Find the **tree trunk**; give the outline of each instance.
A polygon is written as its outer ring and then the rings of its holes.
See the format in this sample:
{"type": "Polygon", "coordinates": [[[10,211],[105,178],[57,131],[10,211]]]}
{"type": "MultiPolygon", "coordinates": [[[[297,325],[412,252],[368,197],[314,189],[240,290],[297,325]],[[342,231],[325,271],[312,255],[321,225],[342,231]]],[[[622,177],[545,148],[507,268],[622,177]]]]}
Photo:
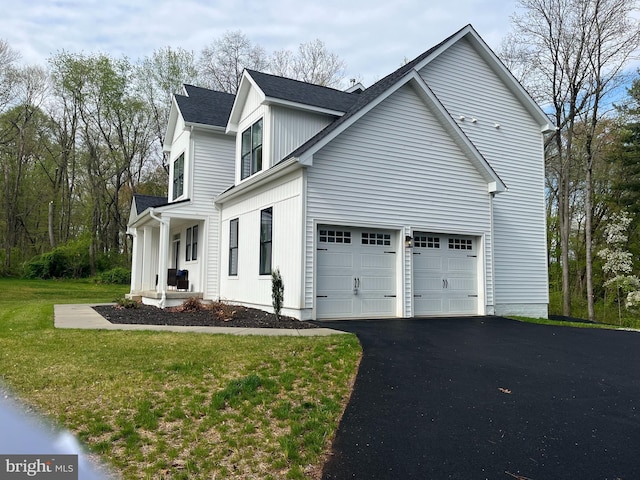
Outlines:
{"type": "MultiPolygon", "coordinates": [[[[567,151],[564,162],[560,165],[560,197],[558,202],[559,208],[559,220],[561,247],[562,283],[563,305],[563,316],[571,316],[571,296],[570,273],[569,257],[571,224],[570,203],[570,153],[567,151]]],[[[556,136],[557,147],[559,152],[563,151],[562,139],[559,132],[556,136]]]]}
{"type": "Polygon", "coordinates": [[[55,248],[54,221],[54,202],[50,200],[48,207],[48,230],[50,245],[53,248],[55,248]]]}

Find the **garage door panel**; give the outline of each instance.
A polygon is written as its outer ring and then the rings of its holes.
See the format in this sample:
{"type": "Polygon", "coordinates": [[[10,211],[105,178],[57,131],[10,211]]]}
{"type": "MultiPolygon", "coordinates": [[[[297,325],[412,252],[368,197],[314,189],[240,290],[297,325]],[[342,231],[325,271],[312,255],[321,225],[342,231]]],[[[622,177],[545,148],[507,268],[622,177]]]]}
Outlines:
{"type": "Polygon", "coordinates": [[[417,277],[413,280],[417,287],[413,287],[415,292],[440,292],[442,289],[442,280],[439,276],[438,278],[417,277]]]}
{"type": "Polygon", "coordinates": [[[477,298],[454,298],[448,300],[449,312],[454,312],[458,314],[475,314],[477,311],[477,298]]]}
{"type": "Polygon", "coordinates": [[[351,291],[353,287],[353,283],[351,275],[346,276],[344,275],[323,275],[318,278],[318,288],[323,292],[338,292],[351,291]]]}
{"type": "Polygon", "coordinates": [[[363,292],[382,292],[386,294],[394,294],[395,288],[395,279],[391,278],[388,276],[372,276],[370,275],[365,277],[361,277],[360,285],[359,289],[363,292]]]}
{"type": "Polygon", "coordinates": [[[457,278],[448,276],[447,281],[447,288],[452,291],[461,292],[459,291],[469,292],[470,294],[474,294],[476,289],[476,283],[475,279],[466,277],[467,278],[457,278]]]}
{"type": "Polygon", "coordinates": [[[473,257],[468,257],[464,258],[449,258],[447,261],[447,272],[470,272],[474,271],[477,263],[477,259],[473,257]]]}
{"type": "Polygon", "coordinates": [[[363,253],[359,256],[360,260],[360,267],[364,269],[383,269],[392,270],[394,266],[395,261],[395,257],[393,254],[389,254],[374,252],[370,253],[366,252],[368,253],[363,253]]]}
{"type": "Polygon", "coordinates": [[[316,309],[318,318],[334,318],[394,316],[397,309],[396,286],[396,269],[397,257],[395,244],[397,235],[393,232],[343,227],[333,227],[319,226],[317,260],[318,264],[316,309]],[[349,240],[339,244],[328,241],[335,236],[349,240]]]}
{"type": "Polygon", "coordinates": [[[353,267],[353,254],[350,252],[341,252],[331,251],[327,250],[322,252],[322,254],[318,256],[318,261],[319,267],[338,268],[350,271],[353,267]]]}
{"type": "Polygon", "coordinates": [[[437,272],[442,271],[442,258],[430,257],[425,254],[421,254],[419,255],[414,255],[414,271],[437,272]]]}
{"type": "Polygon", "coordinates": [[[361,312],[363,315],[376,316],[383,315],[387,316],[395,313],[396,302],[395,298],[379,298],[375,299],[367,298],[363,298],[361,304],[361,312]]]}
{"type": "Polygon", "coordinates": [[[443,300],[440,298],[426,298],[414,297],[414,307],[416,311],[419,311],[421,315],[435,315],[440,314],[444,312],[443,304],[443,300]]]}
{"type": "Polygon", "coordinates": [[[419,239],[414,246],[413,269],[414,314],[418,316],[431,315],[451,314],[456,315],[477,313],[477,256],[475,252],[477,240],[471,237],[416,232],[415,238],[419,239]]]}
{"type": "Polygon", "coordinates": [[[351,316],[354,310],[353,301],[351,298],[317,298],[317,306],[318,310],[323,312],[323,318],[342,318],[351,316]]]}

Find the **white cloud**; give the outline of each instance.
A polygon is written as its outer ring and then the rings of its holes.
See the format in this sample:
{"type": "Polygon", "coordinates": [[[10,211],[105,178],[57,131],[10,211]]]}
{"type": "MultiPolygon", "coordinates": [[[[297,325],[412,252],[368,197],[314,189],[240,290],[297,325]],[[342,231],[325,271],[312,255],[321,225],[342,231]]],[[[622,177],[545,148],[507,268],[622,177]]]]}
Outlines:
{"type": "Polygon", "coordinates": [[[509,30],[509,15],[515,10],[515,0],[457,0],[453,8],[451,0],[438,0],[427,3],[421,0],[399,0],[395,2],[372,2],[368,0],[326,0],[320,3],[295,0],[217,0],[213,2],[204,0],[138,0],[134,2],[121,0],[25,0],[4,9],[0,21],[0,35],[21,53],[25,63],[44,64],[48,57],[60,50],[109,53],[115,56],[126,55],[133,59],[151,54],[153,50],[167,46],[182,47],[197,53],[206,45],[228,30],[241,30],[254,41],[269,51],[285,48],[295,49],[300,43],[319,38],[347,62],[349,76],[361,76],[367,85],[397,68],[405,57],[413,58],[467,24],[472,23],[491,47],[498,48],[502,36],[509,30]]]}

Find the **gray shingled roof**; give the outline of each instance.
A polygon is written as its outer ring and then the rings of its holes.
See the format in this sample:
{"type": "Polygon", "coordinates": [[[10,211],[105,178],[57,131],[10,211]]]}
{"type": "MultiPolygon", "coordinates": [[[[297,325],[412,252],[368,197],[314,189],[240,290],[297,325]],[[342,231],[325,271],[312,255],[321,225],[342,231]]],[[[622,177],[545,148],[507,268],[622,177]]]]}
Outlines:
{"type": "Polygon", "coordinates": [[[165,205],[169,202],[167,197],[154,196],[139,194],[134,194],[134,198],[136,207],[136,214],[139,215],[147,209],[153,207],[157,207],[165,205]]]}
{"type": "Polygon", "coordinates": [[[349,119],[373,101],[399,80],[413,70],[412,69],[462,30],[466,27],[451,35],[441,42],[406,64],[377,82],[359,94],[351,94],[356,101],[345,114],[337,119],[317,134],[284,158],[283,161],[289,158],[298,157],[315,145],[349,119]]]}
{"type": "Polygon", "coordinates": [[[235,96],[231,94],[185,84],[184,86],[188,96],[180,95],[176,94],[175,97],[182,116],[185,122],[215,126],[226,127],[233,104],[235,96]]]}
{"type": "Polygon", "coordinates": [[[359,94],[353,94],[327,87],[312,84],[251,70],[247,71],[267,97],[308,105],[341,112],[346,112],[358,99],[359,94]]]}

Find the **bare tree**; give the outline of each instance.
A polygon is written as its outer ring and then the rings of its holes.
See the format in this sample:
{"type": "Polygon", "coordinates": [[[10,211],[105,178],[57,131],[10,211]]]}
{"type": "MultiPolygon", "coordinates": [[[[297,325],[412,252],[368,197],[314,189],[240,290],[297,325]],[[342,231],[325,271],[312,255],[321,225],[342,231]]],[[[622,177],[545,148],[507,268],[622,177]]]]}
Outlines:
{"type": "MultiPolygon", "coordinates": [[[[519,0],[518,4],[525,12],[512,17],[514,31],[503,48],[502,57],[510,66],[519,65],[520,77],[529,91],[549,110],[558,130],[546,139],[548,169],[554,172],[560,235],[563,301],[563,315],[571,315],[570,255],[570,239],[572,228],[572,197],[579,186],[576,177],[576,155],[575,140],[577,124],[588,119],[592,137],[601,115],[600,107],[618,78],[623,67],[638,44],[638,22],[630,15],[637,7],[637,0],[519,0]]],[[[593,289],[587,286],[591,315],[593,315],[593,289]]],[[[591,192],[586,191],[585,209],[591,211],[591,192]]],[[[591,251],[587,254],[588,278],[591,274],[591,251]]],[[[589,154],[587,150],[586,175],[590,174],[589,154]]],[[[586,218],[586,231],[591,235],[590,219],[586,218]]],[[[589,178],[586,182],[587,187],[592,183],[589,178]]]]}
{"type": "Polygon", "coordinates": [[[18,81],[15,63],[20,57],[19,53],[13,50],[5,40],[0,39],[0,111],[2,111],[10,102],[13,97],[13,91],[18,81]]]}
{"type": "Polygon", "coordinates": [[[245,68],[257,70],[265,70],[268,66],[268,60],[266,52],[262,47],[255,45],[240,31],[228,31],[220,38],[215,40],[208,46],[203,49],[201,53],[200,63],[201,81],[203,85],[213,89],[230,93],[236,93],[245,68]]]}
{"type": "Polygon", "coordinates": [[[330,87],[338,87],[344,78],[345,74],[345,64],[336,53],[328,51],[323,41],[317,39],[306,43],[301,43],[296,54],[288,50],[277,51],[272,54],[270,69],[274,74],[307,82],[330,87]]]}

